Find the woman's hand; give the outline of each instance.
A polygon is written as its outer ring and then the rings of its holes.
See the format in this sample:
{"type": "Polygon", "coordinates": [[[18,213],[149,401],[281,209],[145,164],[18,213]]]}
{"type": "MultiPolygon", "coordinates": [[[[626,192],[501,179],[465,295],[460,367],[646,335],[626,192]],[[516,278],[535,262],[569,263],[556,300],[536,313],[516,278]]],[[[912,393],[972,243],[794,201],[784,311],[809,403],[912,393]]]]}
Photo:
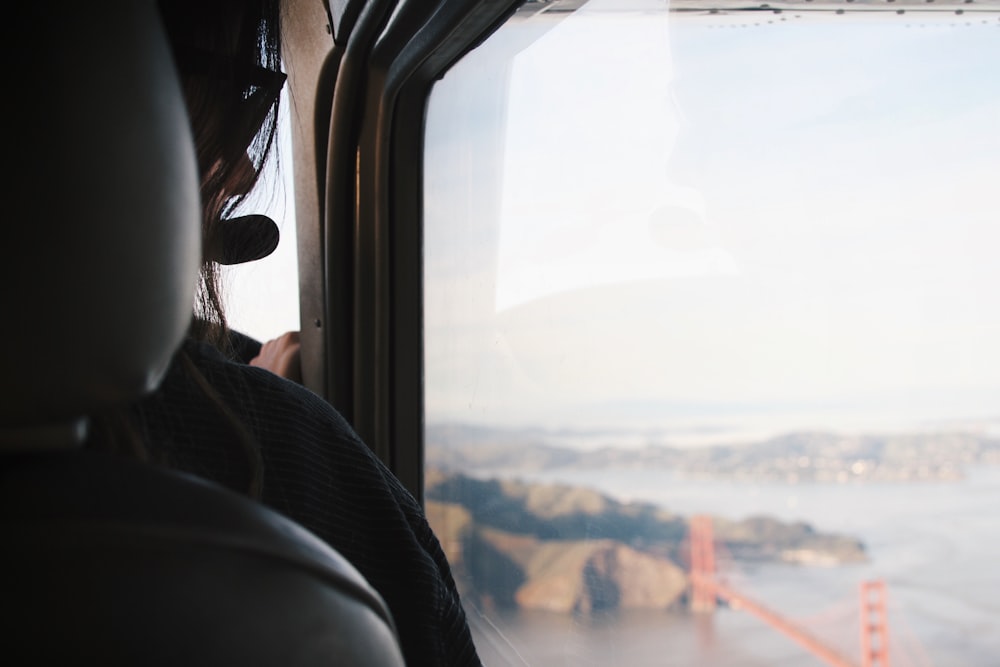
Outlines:
{"type": "Polygon", "coordinates": [[[302,379],[300,356],[300,339],[299,332],[294,331],[286,333],[275,339],[265,342],[262,346],[259,354],[249,361],[250,365],[266,369],[282,377],[301,383],[302,379]]]}

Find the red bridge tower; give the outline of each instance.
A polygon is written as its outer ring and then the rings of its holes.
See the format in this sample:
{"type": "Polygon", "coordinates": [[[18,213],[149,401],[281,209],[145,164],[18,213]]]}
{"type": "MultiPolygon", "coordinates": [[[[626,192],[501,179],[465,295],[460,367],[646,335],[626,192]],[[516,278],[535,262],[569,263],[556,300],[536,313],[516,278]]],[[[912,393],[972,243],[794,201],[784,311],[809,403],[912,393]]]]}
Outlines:
{"type": "Polygon", "coordinates": [[[861,582],[860,591],[861,606],[860,610],[861,626],[861,667],[889,667],[888,629],[886,597],[886,586],[883,580],[861,582]]]}

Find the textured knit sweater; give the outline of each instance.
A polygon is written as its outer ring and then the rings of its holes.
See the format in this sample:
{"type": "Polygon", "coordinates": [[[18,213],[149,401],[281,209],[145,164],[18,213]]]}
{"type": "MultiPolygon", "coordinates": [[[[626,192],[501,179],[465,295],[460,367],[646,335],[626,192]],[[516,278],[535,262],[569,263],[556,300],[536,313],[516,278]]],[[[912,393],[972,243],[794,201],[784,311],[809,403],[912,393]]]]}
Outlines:
{"type": "MultiPolygon", "coordinates": [[[[210,345],[188,341],[183,349],[203,376],[249,432],[263,459],[263,503],[318,535],[351,562],[386,601],[396,624],[404,657],[409,666],[463,666],[480,664],[446,558],[418,503],[360,439],[338,412],[313,392],[264,370],[227,359],[210,345]]],[[[252,466],[232,424],[206,396],[183,365],[175,362],[157,392],[139,404],[136,415],[155,456],[171,466],[245,493],[252,466]]],[[[254,342],[238,341],[237,349],[245,360],[254,354],[254,342]]]]}

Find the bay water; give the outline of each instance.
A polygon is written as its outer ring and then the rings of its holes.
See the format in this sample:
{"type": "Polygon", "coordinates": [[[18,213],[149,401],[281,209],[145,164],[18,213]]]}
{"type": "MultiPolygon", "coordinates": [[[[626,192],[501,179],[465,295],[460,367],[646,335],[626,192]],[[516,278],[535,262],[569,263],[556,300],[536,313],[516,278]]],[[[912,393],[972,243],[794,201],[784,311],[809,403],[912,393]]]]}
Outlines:
{"type": "MultiPolygon", "coordinates": [[[[887,583],[890,664],[895,666],[984,667],[1000,664],[1000,467],[971,467],[963,480],[946,482],[841,484],[802,483],[796,484],[689,479],[675,473],[655,470],[558,470],[516,475],[526,481],[563,483],[596,489],[619,500],[653,502],[686,517],[701,512],[736,520],[757,514],[810,523],[816,530],[859,537],[867,547],[867,563],[837,565],[753,564],[735,562],[720,553],[720,577],[853,660],[860,661],[859,588],[861,581],[881,579],[887,583]]],[[[791,639],[746,612],[723,607],[707,617],[682,610],[666,612],[618,612],[593,617],[521,611],[488,611],[468,608],[477,644],[487,665],[618,665],[636,667],[660,665],[703,665],[707,667],[766,665],[781,667],[825,664],[791,639]]]]}

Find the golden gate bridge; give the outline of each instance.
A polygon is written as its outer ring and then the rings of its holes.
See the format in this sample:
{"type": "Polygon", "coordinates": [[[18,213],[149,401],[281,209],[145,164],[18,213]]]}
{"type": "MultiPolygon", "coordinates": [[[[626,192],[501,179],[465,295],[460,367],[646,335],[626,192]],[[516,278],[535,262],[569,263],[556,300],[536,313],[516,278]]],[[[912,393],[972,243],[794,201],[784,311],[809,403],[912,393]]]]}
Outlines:
{"type": "Polygon", "coordinates": [[[918,652],[900,650],[900,641],[890,642],[887,587],[884,580],[870,580],[859,583],[857,607],[858,617],[857,625],[859,656],[855,659],[842,649],[808,629],[805,624],[795,621],[740,591],[721,576],[718,565],[711,516],[697,515],[689,520],[688,540],[690,579],[689,603],[692,611],[699,614],[712,614],[721,600],[733,609],[746,611],[780,632],[826,663],[835,667],[889,667],[891,657],[896,667],[902,664],[929,665],[929,661],[918,652]]]}

